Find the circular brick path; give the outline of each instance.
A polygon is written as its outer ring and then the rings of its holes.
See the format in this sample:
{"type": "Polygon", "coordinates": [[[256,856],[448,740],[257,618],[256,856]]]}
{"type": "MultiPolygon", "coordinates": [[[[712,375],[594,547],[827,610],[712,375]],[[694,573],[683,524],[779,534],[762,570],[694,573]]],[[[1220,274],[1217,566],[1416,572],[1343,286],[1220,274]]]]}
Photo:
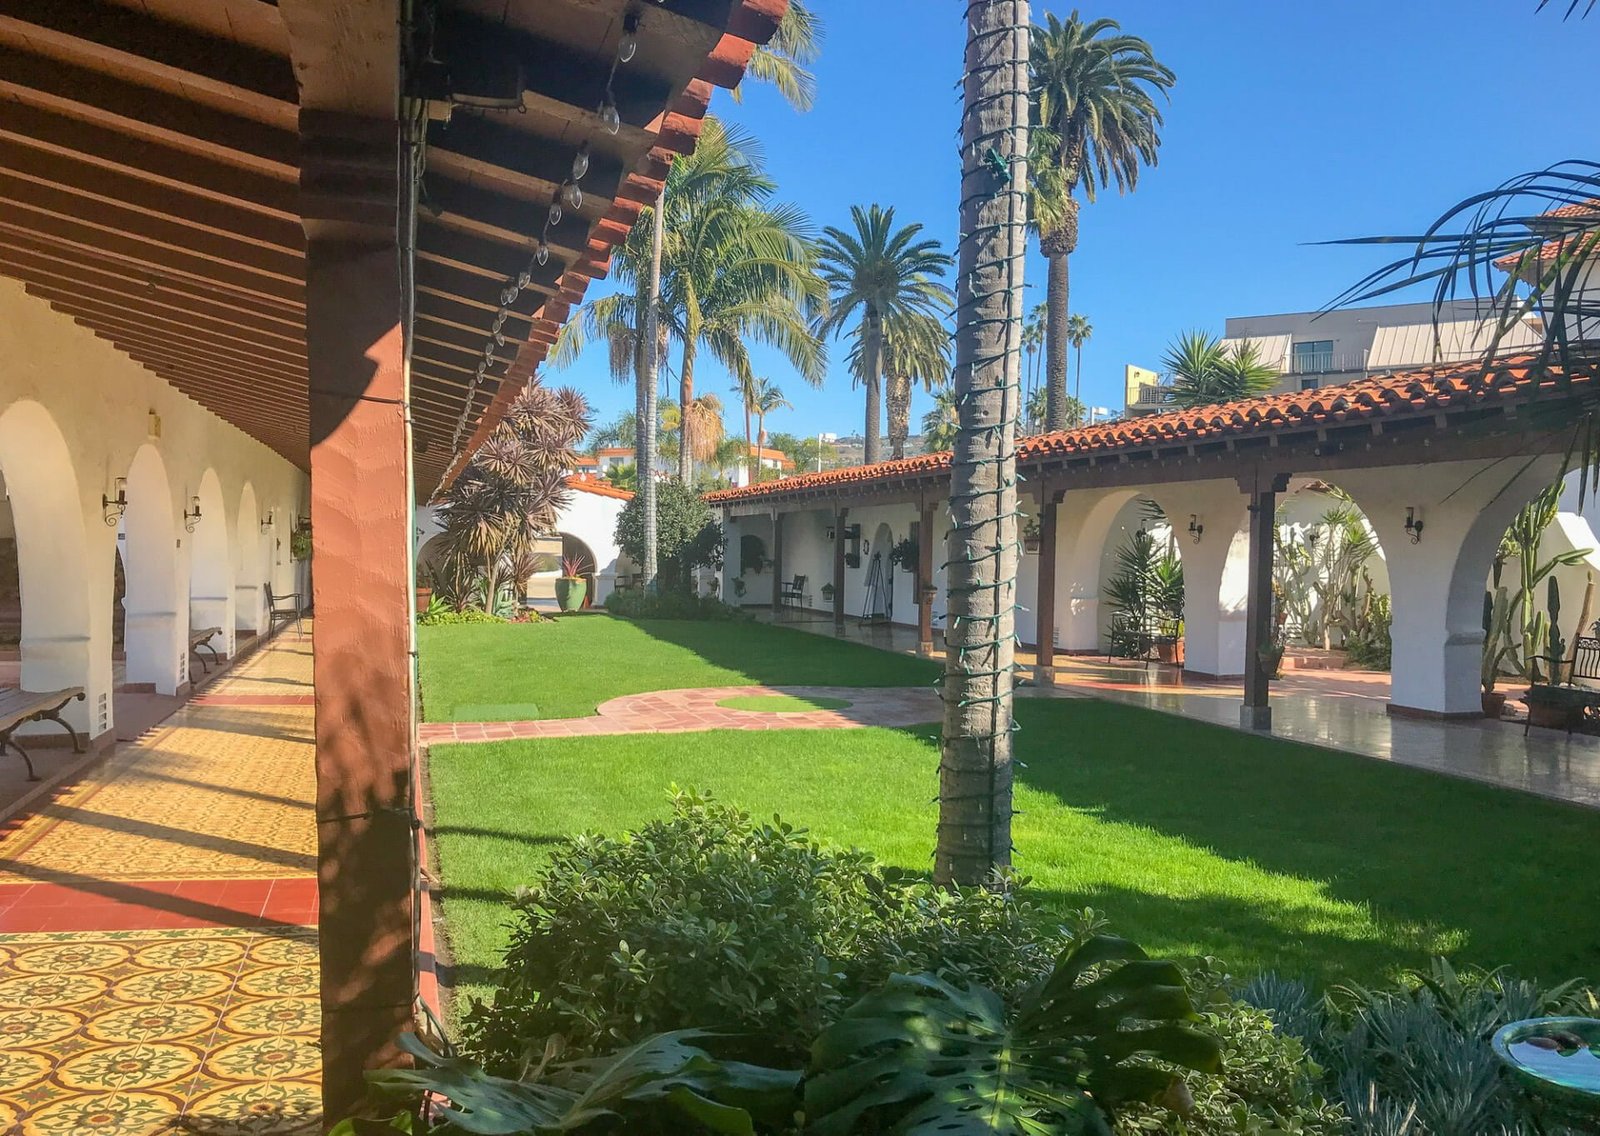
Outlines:
{"type": "Polygon", "coordinates": [[[430,723],[419,726],[419,739],[424,745],[449,742],[476,742],[515,739],[702,731],[716,729],[767,730],[801,728],[827,729],[872,726],[902,727],[940,720],[943,705],[932,687],[856,688],[825,686],[752,686],[661,691],[622,696],[601,704],[593,717],[523,721],[430,723]],[[850,702],[848,707],[791,713],[741,710],[716,705],[732,697],[787,695],[803,698],[831,698],[850,702]]]}

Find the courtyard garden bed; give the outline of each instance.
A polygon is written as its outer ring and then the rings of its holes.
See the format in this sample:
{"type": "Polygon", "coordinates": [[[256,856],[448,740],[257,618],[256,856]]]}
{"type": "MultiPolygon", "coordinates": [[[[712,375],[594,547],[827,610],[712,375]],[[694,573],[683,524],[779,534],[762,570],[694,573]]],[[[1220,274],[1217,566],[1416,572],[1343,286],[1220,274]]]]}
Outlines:
{"type": "Polygon", "coordinates": [[[673,689],[761,684],[881,687],[933,685],[941,671],[936,663],[800,631],[754,623],[624,619],[597,612],[538,623],[419,627],[418,634],[424,717],[429,722],[564,718],[591,715],[598,704],[622,695],[673,689]]]}

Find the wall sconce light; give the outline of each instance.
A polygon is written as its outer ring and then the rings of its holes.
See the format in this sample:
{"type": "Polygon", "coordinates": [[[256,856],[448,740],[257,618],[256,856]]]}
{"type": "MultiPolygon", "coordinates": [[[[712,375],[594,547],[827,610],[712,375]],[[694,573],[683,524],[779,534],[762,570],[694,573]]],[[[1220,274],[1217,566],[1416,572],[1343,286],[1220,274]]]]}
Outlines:
{"type": "Polygon", "coordinates": [[[1199,520],[1198,515],[1192,513],[1190,519],[1187,530],[1195,544],[1200,543],[1204,530],[1204,525],[1199,520]]]}
{"type": "Polygon", "coordinates": [[[200,500],[198,496],[192,496],[191,501],[192,510],[184,510],[183,517],[185,530],[192,533],[202,518],[200,500]]]}
{"type": "Polygon", "coordinates": [[[1407,507],[1404,530],[1410,538],[1411,543],[1416,544],[1420,543],[1425,524],[1417,515],[1417,509],[1413,507],[1407,507]]]}
{"type": "Polygon", "coordinates": [[[260,529],[262,533],[266,533],[272,530],[275,525],[275,512],[269,511],[260,523],[260,529]]]}
{"type": "Polygon", "coordinates": [[[106,525],[110,527],[115,527],[124,514],[128,503],[126,489],[126,478],[119,477],[114,479],[114,496],[102,496],[103,514],[106,525]]]}
{"type": "Polygon", "coordinates": [[[1309,527],[1305,534],[1305,539],[1308,546],[1314,548],[1320,538],[1321,534],[1320,530],[1316,527],[1309,527]]]}

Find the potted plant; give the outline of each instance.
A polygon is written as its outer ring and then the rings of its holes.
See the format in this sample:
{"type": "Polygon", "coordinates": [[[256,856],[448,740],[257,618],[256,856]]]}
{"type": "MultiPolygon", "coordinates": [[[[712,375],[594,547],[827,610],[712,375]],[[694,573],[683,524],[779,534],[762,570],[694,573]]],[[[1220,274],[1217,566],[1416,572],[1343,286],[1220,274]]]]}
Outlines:
{"type": "Polygon", "coordinates": [[[1282,642],[1274,640],[1258,649],[1258,658],[1269,679],[1278,679],[1281,675],[1281,666],[1285,651],[1285,647],[1282,642]]]}
{"type": "Polygon", "coordinates": [[[1530,685],[1526,695],[1530,726],[1567,730],[1574,724],[1576,717],[1582,714],[1585,698],[1583,691],[1554,685],[1535,683],[1530,685]]]}
{"type": "Polygon", "coordinates": [[[302,519],[291,532],[290,547],[292,559],[296,561],[305,561],[310,559],[312,551],[312,531],[310,519],[302,519]]]}
{"type": "Polygon", "coordinates": [[[1483,614],[1484,639],[1481,680],[1482,690],[1481,698],[1483,715],[1496,720],[1502,716],[1507,695],[1495,689],[1502,663],[1515,652],[1510,640],[1511,610],[1508,589],[1501,585],[1492,592],[1485,590],[1483,614]]]}
{"type": "Polygon", "coordinates": [[[745,596],[747,591],[747,587],[746,583],[742,577],[736,577],[733,581],[732,585],[736,598],[742,600],[745,596]]]}
{"type": "Polygon", "coordinates": [[[587,595],[588,586],[587,575],[592,572],[592,568],[583,557],[563,557],[561,561],[561,574],[555,582],[555,594],[560,610],[567,613],[577,612],[583,608],[587,595]]]}
{"type": "Polygon", "coordinates": [[[831,606],[835,590],[832,583],[824,583],[820,588],[820,593],[824,601],[831,606]]]}
{"type": "Polygon", "coordinates": [[[1041,527],[1037,517],[1030,517],[1023,529],[1023,544],[1025,552],[1035,553],[1040,550],[1042,539],[1041,527]]]}
{"type": "Polygon", "coordinates": [[[912,572],[916,570],[919,557],[919,547],[916,540],[908,536],[892,546],[889,553],[889,558],[892,565],[905,571],[912,572]]]}

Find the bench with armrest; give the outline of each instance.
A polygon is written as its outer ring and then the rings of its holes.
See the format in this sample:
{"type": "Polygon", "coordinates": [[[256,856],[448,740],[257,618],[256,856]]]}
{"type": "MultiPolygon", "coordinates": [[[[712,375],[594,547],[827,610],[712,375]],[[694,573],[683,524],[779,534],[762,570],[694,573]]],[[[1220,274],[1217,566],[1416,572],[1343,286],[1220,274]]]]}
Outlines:
{"type": "Polygon", "coordinates": [[[809,576],[798,574],[789,582],[780,582],[780,606],[800,608],[804,606],[806,584],[809,576]]]}
{"type": "Polygon", "coordinates": [[[1564,717],[1569,738],[1576,725],[1585,720],[1600,720],[1600,636],[1577,636],[1569,659],[1542,657],[1551,674],[1562,673],[1563,681],[1559,684],[1533,684],[1529,690],[1530,713],[1524,730],[1526,736],[1532,728],[1531,704],[1536,701],[1555,704],[1567,708],[1564,717]]]}
{"type": "Polygon", "coordinates": [[[203,648],[210,654],[211,660],[220,666],[222,659],[211,640],[221,633],[221,628],[213,626],[205,628],[191,628],[189,635],[189,652],[201,663],[204,673],[209,673],[210,665],[198,652],[203,648]]]}
{"type": "Polygon", "coordinates": [[[56,722],[72,737],[74,753],[84,753],[82,742],[75,729],[59,715],[69,701],[85,699],[84,687],[75,687],[47,692],[31,692],[15,688],[0,690],[0,754],[13,748],[25,763],[30,781],[39,780],[28,754],[13,736],[16,730],[25,723],[47,720],[56,722]]]}
{"type": "Polygon", "coordinates": [[[264,587],[269,611],[269,625],[286,624],[291,621],[295,622],[298,628],[303,610],[302,594],[297,592],[276,596],[270,583],[265,583],[264,587]]]}

